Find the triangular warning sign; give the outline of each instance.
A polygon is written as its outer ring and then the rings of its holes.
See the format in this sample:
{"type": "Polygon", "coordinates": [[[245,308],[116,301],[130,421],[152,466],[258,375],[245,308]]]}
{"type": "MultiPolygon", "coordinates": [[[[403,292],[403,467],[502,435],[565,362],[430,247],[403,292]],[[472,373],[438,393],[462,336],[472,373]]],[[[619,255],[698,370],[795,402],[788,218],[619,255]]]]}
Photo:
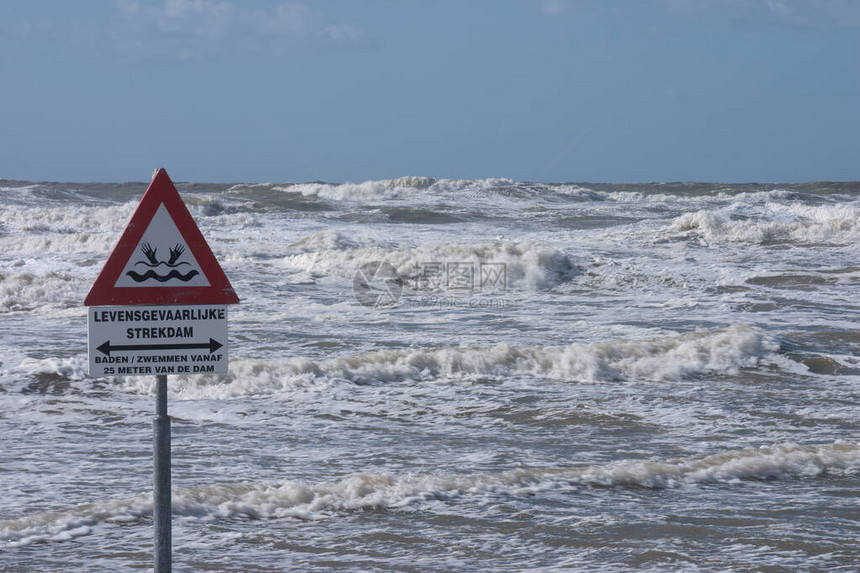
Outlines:
{"type": "Polygon", "coordinates": [[[125,230],[83,303],[87,306],[126,305],[236,304],[239,300],[227,278],[164,169],[158,169],[125,230]]]}

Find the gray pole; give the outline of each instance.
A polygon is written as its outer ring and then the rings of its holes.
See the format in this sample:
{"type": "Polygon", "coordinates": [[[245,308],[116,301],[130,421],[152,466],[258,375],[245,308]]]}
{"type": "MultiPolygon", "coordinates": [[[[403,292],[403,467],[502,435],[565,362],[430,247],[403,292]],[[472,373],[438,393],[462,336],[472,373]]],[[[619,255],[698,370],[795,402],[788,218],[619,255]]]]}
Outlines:
{"type": "Polygon", "coordinates": [[[154,475],[153,502],[154,536],[154,573],[170,573],[172,569],[172,538],[171,523],[172,511],[171,488],[171,457],[170,420],[167,413],[167,375],[157,375],[156,398],[156,415],[153,421],[154,475]]]}

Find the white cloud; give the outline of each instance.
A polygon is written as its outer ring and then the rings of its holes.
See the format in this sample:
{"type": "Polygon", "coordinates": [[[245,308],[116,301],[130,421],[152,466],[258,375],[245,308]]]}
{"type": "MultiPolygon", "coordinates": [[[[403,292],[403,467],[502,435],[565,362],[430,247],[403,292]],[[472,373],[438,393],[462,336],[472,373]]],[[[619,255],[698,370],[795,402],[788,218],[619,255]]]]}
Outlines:
{"type": "Polygon", "coordinates": [[[118,0],[117,8],[123,24],[118,39],[125,48],[139,52],[146,46],[150,46],[150,54],[199,59],[213,53],[238,47],[276,54],[283,54],[289,47],[302,44],[347,44],[360,42],[365,36],[361,30],[350,25],[329,23],[323,14],[305,4],[293,2],[283,2],[268,10],[255,9],[247,5],[223,0],[165,0],[158,2],[139,0],[118,0]],[[162,46],[156,46],[155,38],[163,42],[162,46]]]}
{"type": "Polygon", "coordinates": [[[163,28],[175,27],[179,30],[199,36],[211,38],[218,38],[223,36],[233,20],[233,6],[226,2],[220,2],[208,0],[167,0],[164,7],[160,23],[163,28]]]}
{"type": "Polygon", "coordinates": [[[234,8],[229,2],[209,0],[166,0],[163,5],[144,4],[136,0],[119,0],[118,4],[119,12],[128,18],[146,26],[154,26],[159,31],[166,34],[188,34],[200,37],[217,38],[224,35],[234,18],[234,8]]]}
{"type": "Polygon", "coordinates": [[[321,31],[320,36],[325,39],[337,44],[347,44],[360,43],[366,39],[365,33],[360,29],[347,24],[340,24],[328,26],[321,31]]]}
{"type": "Polygon", "coordinates": [[[304,35],[310,28],[314,26],[319,17],[306,5],[295,3],[285,3],[277,6],[272,14],[258,13],[252,15],[257,21],[259,31],[271,35],[280,35],[294,37],[304,35]]]}
{"type": "Polygon", "coordinates": [[[696,0],[662,0],[674,12],[751,24],[775,25],[822,30],[860,27],[860,3],[856,0],[712,0],[708,1],[696,0]]]}
{"type": "Polygon", "coordinates": [[[558,15],[566,12],[571,8],[570,0],[541,0],[541,11],[546,14],[551,15],[558,15]]]}

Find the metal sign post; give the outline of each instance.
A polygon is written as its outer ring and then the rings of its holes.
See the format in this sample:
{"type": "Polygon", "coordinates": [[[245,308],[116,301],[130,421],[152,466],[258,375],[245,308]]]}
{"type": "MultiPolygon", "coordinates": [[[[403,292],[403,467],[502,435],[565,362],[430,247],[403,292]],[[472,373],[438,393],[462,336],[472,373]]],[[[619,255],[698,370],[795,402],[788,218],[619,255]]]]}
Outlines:
{"type": "Polygon", "coordinates": [[[164,169],[158,169],[130,221],[84,301],[88,307],[88,338],[89,372],[91,376],[156,375],[156,407],[153,429],[154,470],[153,479],[154,573],[170,573],[172,569],[171,435],[167,404],[167,374],[227,373],[227,305],[239,303],[239,299],[164,169]]]}
{"type": "Polygon", "coordinates": [[[167,410],[167,375],[157,375],[156,380],[156,413],[153,424],[154,477],[153,504],[154,532],[154,567],[156,573],[170,573],[172,568],[172,501],[171,478],[171,442],[170,421],[167,410]]]}

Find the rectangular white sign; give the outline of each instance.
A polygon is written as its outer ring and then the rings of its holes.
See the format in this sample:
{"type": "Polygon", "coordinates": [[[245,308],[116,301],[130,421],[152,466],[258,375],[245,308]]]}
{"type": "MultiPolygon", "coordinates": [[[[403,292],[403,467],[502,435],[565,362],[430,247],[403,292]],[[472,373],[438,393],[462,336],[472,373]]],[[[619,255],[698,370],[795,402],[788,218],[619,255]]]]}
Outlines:
{"type": "Polygon", "coordinates": [[[90,306],[88,312],[88,336],[89,372],[91,376],[136,375],[170,375],[200,373],[227,373],[227,305],[185,305],[176,306],[90,306]]]}

